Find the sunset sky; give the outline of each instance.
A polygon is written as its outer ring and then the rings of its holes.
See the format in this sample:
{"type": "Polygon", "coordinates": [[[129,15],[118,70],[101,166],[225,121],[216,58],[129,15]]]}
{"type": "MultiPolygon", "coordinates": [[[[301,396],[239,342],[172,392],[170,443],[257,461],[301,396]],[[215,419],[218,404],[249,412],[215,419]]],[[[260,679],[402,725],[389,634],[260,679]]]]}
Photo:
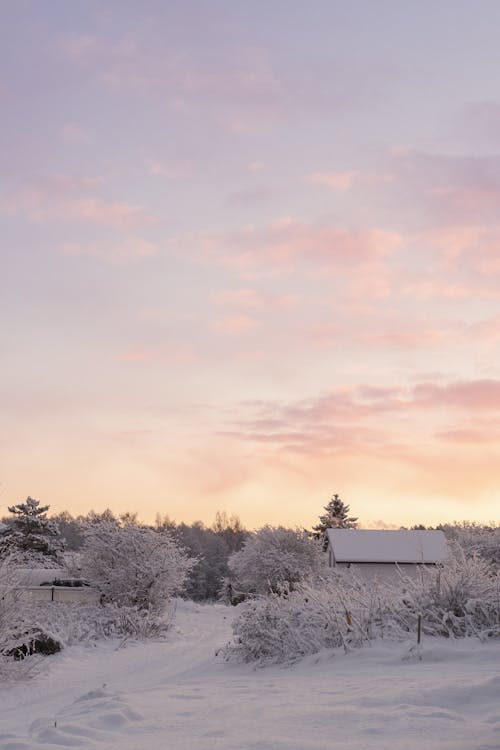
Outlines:
{"type": "Polygon", "coordinates": [[[99,0],[6,0],[0,2],[1,256],[0,289],[0,517],[29,494],[57,511],[136,510],[148,522],[159,512],[177,520],[211,522],[217,509],[238,514],[248,528],[266,523],[311,526],[334,491],[341,495],[364,526],[500,519],[500,4],[495,0],[350,0],[225,0],[99,0]]]}

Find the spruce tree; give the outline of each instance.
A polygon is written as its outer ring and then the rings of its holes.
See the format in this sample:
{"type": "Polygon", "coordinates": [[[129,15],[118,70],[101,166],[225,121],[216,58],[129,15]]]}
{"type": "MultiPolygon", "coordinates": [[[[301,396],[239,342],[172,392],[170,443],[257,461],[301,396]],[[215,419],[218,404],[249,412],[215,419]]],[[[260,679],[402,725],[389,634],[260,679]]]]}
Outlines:
{"type": "Polygon", "coordinates": [[[350,529],[357,528],[357,518],[349,516],[350,507],[340,499],[339,494],[334,494],[332,498],[326,506],[324,506],[325,513],[319,517],[319,523],[313,527],[313,536],[318,539],[324,538],[327,529],[332,528],[339,528],[350,529]]]}
{"type": "Polygon", "coordinates": [[[40,502],[28,496],[26,502],[8,507],[9,512],[13,514],[14,518],[10,527],[3,537],[4,542],[3,551],[17,556],[23,564],[30,566],[51,567],[59,564],[63,550],[63,546],[57,523],[47,517],[48,506],[40,506],[40,502]]]}

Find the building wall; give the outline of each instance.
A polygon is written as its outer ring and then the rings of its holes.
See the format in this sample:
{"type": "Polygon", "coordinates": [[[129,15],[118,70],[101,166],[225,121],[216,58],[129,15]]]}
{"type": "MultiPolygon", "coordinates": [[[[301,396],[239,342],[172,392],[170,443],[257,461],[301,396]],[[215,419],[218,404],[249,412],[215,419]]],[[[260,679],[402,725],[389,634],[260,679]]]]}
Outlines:
{"type": "Polygon", "coordinates": [[[82,602],[91,603],[99,602],[99,594],[96,590],[89,587],[65,587],[37,586],[24,589],[23,594],[30,600],[34,602],[51,602],[78,603],[82,602]]]}
{"type": "Polygon", "coordinates": [[[416,577],[420,575],[422,566],[417,564],[409,563],[404,563],[397,565],[390,563],[359,563],[355,564],[343,563],[337,563],[334,567],[337,569],[344,570],[348,569],[361,577],[371,580],[376,578],[380,580],[391,580],[398,579],[401,575],[411,577],[416,577]]]}

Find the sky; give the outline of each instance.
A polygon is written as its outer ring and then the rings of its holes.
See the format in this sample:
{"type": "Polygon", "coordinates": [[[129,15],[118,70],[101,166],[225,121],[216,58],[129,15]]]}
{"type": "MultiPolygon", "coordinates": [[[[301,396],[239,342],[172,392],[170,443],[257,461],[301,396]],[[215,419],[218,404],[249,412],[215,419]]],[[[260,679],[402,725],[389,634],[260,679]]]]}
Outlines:
{"type": "Polygon", "coordinates": [[[312,526],[333,493],[338,493],[365,527],[470,519],[486,522],[500,518],[500,4],[494,0],[379,0],[174,1],[0,0],[0,356],[0,516],[30,494],[55,512],[136,511],[148,522],[158,513],[176,520],[211,522],[218,509],[238,515],[249,528],[264,524],[312,526]]]}

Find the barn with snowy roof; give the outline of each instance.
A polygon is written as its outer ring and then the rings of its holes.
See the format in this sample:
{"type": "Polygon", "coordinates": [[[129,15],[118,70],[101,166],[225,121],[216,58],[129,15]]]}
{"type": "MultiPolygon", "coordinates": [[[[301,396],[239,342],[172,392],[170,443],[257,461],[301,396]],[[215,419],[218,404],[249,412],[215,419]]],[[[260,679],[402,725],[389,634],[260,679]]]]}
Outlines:
{"type": "Polygon", "coordinates": [[[334,528],[327,530],[327,557],[329,567],[342,569],[355,566],[356,570],[370,577],[389,577],[397,573],[398,569],[404,574],[414,574],[422,565],[431,566],[444,562],[448,556],[447,542],[444,533],[439,530],[367,530],[334,528]]]}

